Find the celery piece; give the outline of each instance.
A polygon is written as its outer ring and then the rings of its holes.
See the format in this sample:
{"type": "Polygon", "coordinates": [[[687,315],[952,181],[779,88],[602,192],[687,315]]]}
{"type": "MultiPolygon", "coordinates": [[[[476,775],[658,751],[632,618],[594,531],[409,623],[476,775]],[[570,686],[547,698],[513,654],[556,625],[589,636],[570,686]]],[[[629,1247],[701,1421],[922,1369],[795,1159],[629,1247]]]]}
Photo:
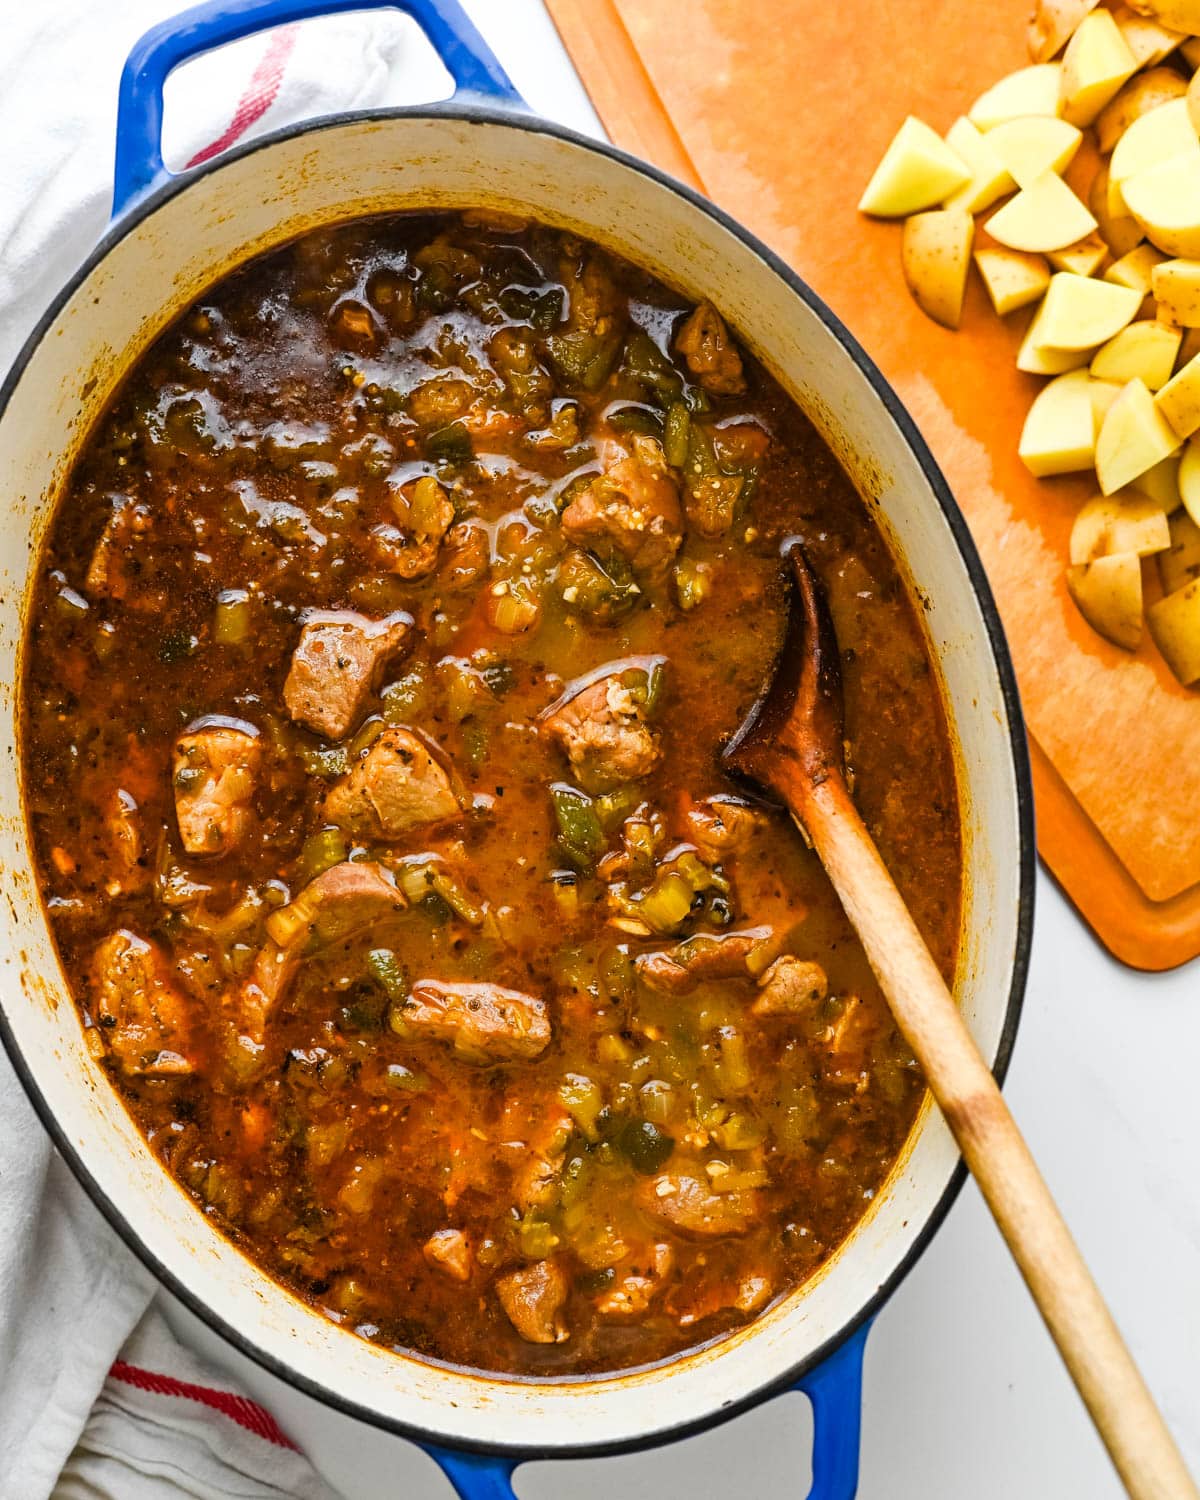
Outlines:
{"type": "Polygon", "coordinates": [[[674,579],[676,594],[681,609],[688,612],[698,607],[711,592],[713,575],[711,565],[684,556],[675,566],[674,579]]]}
{"type": "Polygon", "coordinates": [[[290,947],[302,933],[312,929],[316,914],[315,904],[302,893],[288,905],[274,911],[265,919],[265,928],[272,940],[282,948],[290,947]]]}
{"type": "Polygon", "coordinates": [[[548,1222],[538,1217],[527,1215],[521,1222],[518,1233],[520,1253],[529,1260],[542,1260],[552,1253],[559,1243],[559,1239],[548,1222]]]}
{"type": "Polygon", "coordinates": [[[669,1121],[674,1110],[675,1102],[675,1094],[672,1086],[669,1082],[659,1079],[652,1079],[642,1086],[639,1092],[639,1102],[642,1114],[648,1120],[656,1125],[663,1125],[669,1121]]]}
{"type": "Polygon", "coordinates": [[[402,677],[384,688],[381,694],[384,720],[391,725],[405,725],[413,723],[425,709],[428,695],[428,683],[423,670],[419,668],[409,671],[402,677]]]}
{"type": "Polygon", "coordinates": [[[310,836],[303,845],[297,866],[297,873],[305,884],[328,869],[346,859],[348,850],[345,838],[341,830],[336,828],[325,828],[310,836]]]}
{"type": "Polygon", "coordinates": [[[251,628],[251,604],[248,592],[240,589],[226,589],[219,593],[214,610],[213,641],[221,645],[238,645],[247,641],[251,628]]]}
{"type": "Polygon", "coordinates": [[[602,827],[607,833],[615,830],[637,807],[641,799],[641,791],[633,784],[627,783],[597,797],[594,805],[602,827]]]}
{"type": "Polygon", "coordinates": [[[734,1026],[722,1026],[717,1033],[718,1057],[712,1069],[723,1093],[736,1093],[744,1091],[751,1082],[752,1074],[745,1035],[734,1026]]]}
{"type": "Polygon", "coordinates": [[[559,913],[566,921],[572,921],[578,916],[578,879],[575,871],[559,870],[550,877],[552,890],[559,913]]]}
{"type": "Polygon", "coordinates": [[[695,892],[688,880],[677,871],[671,870],[658,877],[652,887],[637,904],[638,915],[654,931],[665,934],[674,931],[690,913],[695,892]]]}
{"type": "Polygon", "coordinates": [[[366,956],[366,969],[392,1003],[401,1002],[406,998],[408,991],[407,979],[404,970],[392,950],[384,948],[371,949],[366,956]]]}
{"type": "Polygon", "coordinates": [[[600,1133],[597,1127],[597,1121],[604,1104],[603,1096],[599,1087],[592,1080],[581,1074],[570,1073],[558,1089],[559,1099],[579,1129],[589,1142],[597,1142],[600,1133]]]}

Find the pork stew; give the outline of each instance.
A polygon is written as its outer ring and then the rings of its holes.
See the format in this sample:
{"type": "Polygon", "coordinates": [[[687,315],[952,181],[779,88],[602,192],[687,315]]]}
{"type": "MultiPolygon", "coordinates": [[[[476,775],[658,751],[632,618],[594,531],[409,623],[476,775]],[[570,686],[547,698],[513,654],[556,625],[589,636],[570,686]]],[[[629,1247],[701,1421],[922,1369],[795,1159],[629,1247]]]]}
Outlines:
{"type": "Polygon", "coordinates": [[[924,1088],[817,861],[785,816],[747,800],[719,771],[718,752],[761,689],[782,632],[781,541],[798,533],[827,587],[843,653],[849,755],[861,808],[946,973],[953,973],[959,921],[960,839],[954,767],[936,679],[915,611],[868,511],[813,428],[707,302],[697,306],[600,248],[540,226],[470,214],[376,218],[309,235],[223,279],[151,346],[93,432],[74,470],[42,554],[25,658],[22,758],[28,814],[47,910],[89,1042],[165,1168],[247,1256],[325,1315],[373,1342],[482,1371],[548,1377],[629,1368],[672,1356],[742,1325],[814,1273],[864,1213],[911,1130],[924,1088]]]}

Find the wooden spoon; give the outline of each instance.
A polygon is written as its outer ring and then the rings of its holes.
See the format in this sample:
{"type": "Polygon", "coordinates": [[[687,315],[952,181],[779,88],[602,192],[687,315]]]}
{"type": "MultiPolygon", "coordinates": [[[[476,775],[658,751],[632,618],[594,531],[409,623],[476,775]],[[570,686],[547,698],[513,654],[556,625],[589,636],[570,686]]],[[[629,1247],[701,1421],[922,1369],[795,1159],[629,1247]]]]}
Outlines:
{"type": "Polygon", "coordinates": [[[965,1022],[851,798],[844,773],[843,707],[838,646],[827,604],[798,541],[783,551],[791,584],[791,605],[784,643],[769,686],[722,754],[725,768],[781,799],[812,844],[855,928],[897,1022],[988,1203],[1130,1496],[1138,1500],[1197,1500],[1199,1493],[965,1022]]]}

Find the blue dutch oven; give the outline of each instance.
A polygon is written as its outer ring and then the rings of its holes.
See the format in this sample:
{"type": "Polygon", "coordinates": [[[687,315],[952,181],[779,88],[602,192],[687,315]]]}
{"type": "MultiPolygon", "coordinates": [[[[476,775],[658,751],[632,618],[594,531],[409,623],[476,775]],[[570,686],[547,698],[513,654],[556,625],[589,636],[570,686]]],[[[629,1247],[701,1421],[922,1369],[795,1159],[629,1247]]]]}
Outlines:
{"type": "MultiPolygon", "coordinates": [[[[958,758],[967,871],[957,997],[985,1056],[1002,1072],[1012,1043],[1024,981],[1032,916],[1033,837],[1028,765],[1013,672],[989,589],[960,513],[917,431],[885,381],[839,321],[785,264],[716,207],[642,162],[531,115],[456,0],[402,0],[452,74],[457,91],[446,104],[336,115],[277,131],[173,178],[163,167],[160,137],[164,78],[182,61],[253,32],[320,14],[376,8],[380,0],[231,0],[198,7],[152,30],[134,47],[121,82],[112,227],[42,319],[0,393],[0,479],[7,502],[0,517],[0,682],[13,745],[30,566],[75,453],[125,372],[162,328],[212,283],[251,257],[318,226],[374,212],[482,207],[530,216],[603,243],[693,298],[708,296],[814,421],[872,507],[904,575],[929,605],[923,612],[958,758]]],[[[524,1459],[612,1453],[692,1434],[791,1387],[808,1394],[816,1417],[811,1500],[850,1500],[857,1488],[862,1352],[870,1319],[927,1243],[963,1180],[957,1151],[941,1117],[927,1105],[902,1156],[869,1212],[820,1274],[739,1332],[669,1363],[609,1377],[550,1382],[485,1377],[377,1348],[340,1330],[242,1258],[164,1174],[85,1046],[37,894],[15,757],[0,759],[0,858],[11,878],[0,918],[4,1039],[40,1116],[83,1185],[131,1248],[181,1300],[242,1352],[327,1405],[422,1443],[464,1498],[511,1497],[511,1472],[524,1459]]]]}

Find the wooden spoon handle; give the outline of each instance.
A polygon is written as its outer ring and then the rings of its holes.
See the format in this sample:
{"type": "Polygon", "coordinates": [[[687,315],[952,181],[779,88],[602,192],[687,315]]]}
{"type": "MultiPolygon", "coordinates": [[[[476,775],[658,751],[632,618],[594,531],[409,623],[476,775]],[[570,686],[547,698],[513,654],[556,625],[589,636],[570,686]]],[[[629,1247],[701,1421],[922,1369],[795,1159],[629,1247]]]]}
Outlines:
{"type": "Polygon", "coordinates": [[[808,834],[861,941],[903,1035],[921,1065],[927,1081],[1000,1228],[1130,1496],[1138,1500],[1197,1500],[1199,1493],[1000,1092],[840,776],[813,785],[798,769],[787,796],[792,813],[808,834]]]}

